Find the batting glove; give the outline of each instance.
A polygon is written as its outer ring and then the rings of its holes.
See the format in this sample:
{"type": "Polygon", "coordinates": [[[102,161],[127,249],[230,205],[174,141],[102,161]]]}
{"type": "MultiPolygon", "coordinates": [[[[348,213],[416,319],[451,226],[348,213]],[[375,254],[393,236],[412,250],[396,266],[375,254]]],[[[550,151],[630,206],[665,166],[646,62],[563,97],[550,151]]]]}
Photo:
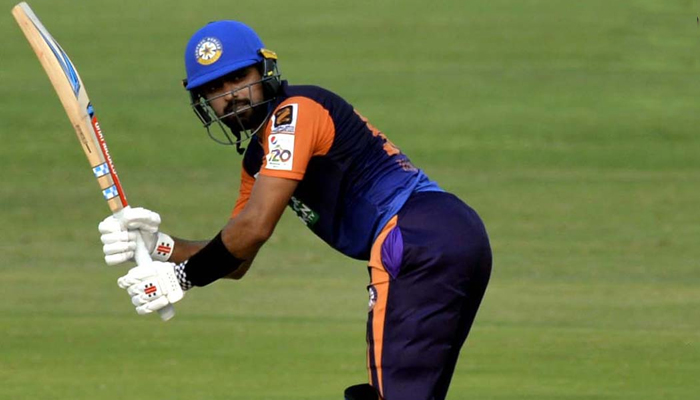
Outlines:
{"type": "Polygon", "coordinates": [[[125,289],[131,298],[132,303],[136,308],[136,312],[141,315],[151,313],[180,300],[184,297],[184,292],[181,287],[175,272],[175,264],[166,262],[153,261],[133,268],[124,276],[119,278],[117,282],[120,288],[125,289]]]}
{"type": "Polygon", "coordinates": [[[133,261],[136,247],[136,230],[140,231],[146,248],[150,254],[152,259],[160,261],[167,261],[172,253],[174,241],[170,236],[158,231],[161,220],[159,214],[143,208],[124,208],[119,217],[111,215],[103,220],[98,227],[103,245],[103,252],[105,256],[105,262],[109,265],[116,265],[128,261],[133,261]]]}

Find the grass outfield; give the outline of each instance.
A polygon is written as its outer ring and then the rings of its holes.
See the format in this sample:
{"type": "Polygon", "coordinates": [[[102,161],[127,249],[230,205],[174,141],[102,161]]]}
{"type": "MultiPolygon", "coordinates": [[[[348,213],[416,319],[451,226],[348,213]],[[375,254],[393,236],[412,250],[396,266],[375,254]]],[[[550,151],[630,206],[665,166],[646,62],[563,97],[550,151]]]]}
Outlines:
{"type": "MultiPolygon", "coordinates": [[[[278,52],[283,75],[294,83],[316,83],[342,94],[445,188],[458,194],[481,213],[489,230],[496,260],[491,285],[456,372],[449,399],[596,399],[691,399],[700,391],[700,228],[699,49],[698,1],[625,0],[572,2],[552,0],[346,1],[195,2],[182,0],[73,2],[64,0],[36,0],[29,3],[75,63],[87,87],[131,203],[158,211],[163,216],[163,230],[182,237],[209,238],[222,226],[236,198],[240,159],[233,150],[210,142],[192,114],[179,82],[184,76],[181,53],[189,36],[206,21],[224,18],[242,19],[257,29],[268,47],[278,52]]],[[[363,263],[340,257],[309,232],[288,212],[246,279],[192,291],[177,307],[178,316],[167,324],[137,315],[115,281],[127,269],[104,267],[96,225],[108,212],[52,87],[9,12],[14,2],[0,0],[0,177],[0,255],[0,400],[154,398],[192,400],[340,399],[344,387],[365,380],[366,271],[363,263]]]]}

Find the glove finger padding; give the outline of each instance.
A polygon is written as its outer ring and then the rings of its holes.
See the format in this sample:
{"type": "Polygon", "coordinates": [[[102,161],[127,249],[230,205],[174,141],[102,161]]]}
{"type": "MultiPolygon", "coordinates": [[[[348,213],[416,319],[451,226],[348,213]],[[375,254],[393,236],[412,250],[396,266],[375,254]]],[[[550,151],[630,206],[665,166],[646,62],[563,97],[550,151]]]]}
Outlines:
{"type": "Polygon", "coordinates": [[[103,233],[100,238],[103,244],[109,244],[121,242],[134,242],[135,244],[136,238],[136,232],[132,231],[128,231],[124,230],[125,231],[119,231],[113,232],[103,233]]]}
{"type": "Polygon", "coordinates": [[[136,308],[136,312],[141,315],[149,314],[155,311],[159,310],[164,307],[171,303],[166,297],[160,297],[160,298],[137,307],[136,308]]]}
{"type": "Polygon", "coordinates": [[[161,220],[160,215],[152,211],[140,207],[136,208],[130,208],[124,210],[120,221],[129,229],[139,229],[146,232],[153,233],[158,231],[161,220]]]}
{"type": "Polygon", "coordinates": [[[131,251],[131,252],[135,251],[136,247],[136,241],[116,241],[118,242],[105,243],[103,246],[103,253],[106,255],[110,255],[127,252],[131,251]]]}
{"type": "Polygon", "coordinates": [[[137,236],[140,235],[147,250],[151,257],[161,261],[167,261],[171,255],[174,241],[171,237],[158,231],[161,219],[158,213],[142,208],[131,208],[127,207],[120,211],[119,218],[113,215],[106,218],[97,226],[101,234],[101,240],[104,245],[105,262],[109,265],[114,265],[133,260],[136,247],[137,236]],[[158,241],[162,242],[162,249],[156,249],[158,241]]]}
{"type": "Polygon", "coordinates": [[[104,258],[106,264],[110,266],[114,266],[120,264],[133,260],[135,253],[132,251],[125,252],[111,255],[106,255],[104,258]]]}
{"type": "Polygon", "coordinates": [[[126,208],[122,210],[119,220],[121,224],[131,231],[139,230],[145,246],[149,253],[153,253],[156,246],[156,242],[158,237],[158,232],[161,219],[159,214],[144,208],[138,207],[136,208],[126,208]]]}
{"type": "Polygon", "coordinates": [[[117,218],[113,216],[109,216],[103,220],[98,226],[99,232],[103,234],[116,232],[125,231],[125,229],[117,218]]]}
{"type": "Polygon", "coordinates": [[[101,240],[103,244],[103,252],[105,255],[105,261],[109,266],[120,264],[127,261],[133,260],[136,247],[136,232],[120,231],[103,233],[101,237],[101,240]]]}
{"type": "Polygon", "coordinates": [[[119,278],[117,283],[121,289],[127,289],[136,284],[144,280],[157,274],[155,270],[152,265],[156,263],[154,262],[144,265],[146,266],[137,266],[130,269],[126,275],[119,278]]]}

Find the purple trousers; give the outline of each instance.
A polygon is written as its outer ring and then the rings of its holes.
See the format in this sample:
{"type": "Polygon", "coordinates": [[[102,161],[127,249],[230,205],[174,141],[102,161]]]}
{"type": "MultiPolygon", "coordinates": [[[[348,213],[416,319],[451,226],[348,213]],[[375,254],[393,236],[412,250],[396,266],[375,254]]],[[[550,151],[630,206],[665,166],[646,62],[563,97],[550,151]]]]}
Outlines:
{"type": "Polygon", "coordinates": [[[444,400],[447,392],[461,348],[469,333],[489,280],[492,264],[491,250],[487,233],[478,214],[454,195],[443,192],[414,193],[397,215],[386,225],[373,244],[369,265],[370,279],[370,308],[367,327],[369,383],[376,388],[384,400],[444,400]]]}

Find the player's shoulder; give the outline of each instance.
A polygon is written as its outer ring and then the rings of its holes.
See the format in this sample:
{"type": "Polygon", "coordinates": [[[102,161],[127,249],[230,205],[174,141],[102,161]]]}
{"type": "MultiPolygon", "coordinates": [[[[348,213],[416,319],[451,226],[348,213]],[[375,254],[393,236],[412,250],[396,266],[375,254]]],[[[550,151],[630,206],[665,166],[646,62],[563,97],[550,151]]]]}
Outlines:
{"type": "Polygon", "coordinates": [[[270,134],[294,134],[299,126],[333,126],[329,123],[342,110],[348,111],[353,109],[338,96],[332,92],[319,86],[305,85],[289,85],[284,82],[281,93],[271,113],[270,120],[263,134],[263,138],[270,134]]]}
{"type": "Polygon", "coordinates": [[[285,82],[282,87],[282,92],[288,97],[295,97],[293,96],[306,97],[312,99],[320,99],[330,97],[339,97],[338,95],[331,91],[327,89],[320,86],[314,85],[291,85],[285,82]]]}
{"type": "Polygon", "coordinates": [[[290,104],[298,103],[300,107],[312,108],[318,106],[327,110],[348,107],[352,107],[342,97],[332,91],[319,86],[311,85],[288,85],[285,80],[282,87],[282,97],[275,110],[276,111],[290,104]]]}

